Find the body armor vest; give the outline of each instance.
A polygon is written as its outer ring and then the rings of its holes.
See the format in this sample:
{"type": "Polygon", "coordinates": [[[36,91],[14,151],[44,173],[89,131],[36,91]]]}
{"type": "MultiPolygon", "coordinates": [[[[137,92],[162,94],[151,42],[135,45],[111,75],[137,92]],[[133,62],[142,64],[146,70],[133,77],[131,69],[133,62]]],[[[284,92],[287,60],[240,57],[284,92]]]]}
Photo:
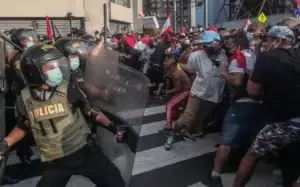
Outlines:
{"type": "Polygon", "coordinates": [[[42,162],[54,160],[71,154],[77,151],[82,148],[86,145],[86,133],[87,124],[80,109],[73,110],[68,101],[67,96],[67,89],[68,83],[64,82],[57,89],[53,96],[49,100],[45,101],[39,101],[32,98],[28,87],[24,88],[21,93],[25,106],[28,116],[33,135],[37,145],[40,148],[41,158],[42,162]]]}

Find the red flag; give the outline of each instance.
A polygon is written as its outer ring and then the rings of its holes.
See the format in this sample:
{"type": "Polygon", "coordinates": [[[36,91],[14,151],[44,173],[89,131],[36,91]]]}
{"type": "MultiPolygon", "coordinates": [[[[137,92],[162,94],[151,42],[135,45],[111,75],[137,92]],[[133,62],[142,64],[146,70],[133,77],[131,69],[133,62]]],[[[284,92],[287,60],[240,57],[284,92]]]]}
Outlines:
{"type": "Polygon", "coordinates": [[[53,39],[53,35],[50,21],[48,16],[46,16],[46,21],[47,35],[52,41],[53,39]]]}
{"type": "Polygon", "coordinates": [[[130,47],[134,48],[136,41],[136,36],[130,35],[126,35],[128,36],[125,36],[123,40],[124,40],[124,42],[128,44],[130,47]]]}
{"type": "Polygon", "coordinates": [[[150,40],[151,39],[149,35],[147,35],[142,38],[141,39],[142,42],[146,44],[149,44],[150,40]]]}
{"type": "Polygon", "coordinates": [[[243,28],[244,31],[247,31],[249,26],[251,23],[250,19],[249,18],[248,16],[244,23],[243,28]]]}
{"type": "Polygon", "coordinates": [[[161,35],[164,33],[173,33],[174,32],[171,26],[171,16],[172,16],[170,13],[169,15],[163,26],[162,30],[161,35]]]}

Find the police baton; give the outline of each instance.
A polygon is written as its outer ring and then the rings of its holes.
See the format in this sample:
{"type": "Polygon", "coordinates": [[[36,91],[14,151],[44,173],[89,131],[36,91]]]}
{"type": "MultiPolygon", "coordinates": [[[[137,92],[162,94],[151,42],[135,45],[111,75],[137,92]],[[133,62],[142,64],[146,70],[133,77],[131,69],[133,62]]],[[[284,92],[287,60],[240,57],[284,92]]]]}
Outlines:
{"type": "Polygon", "coordinates": [[[14,43],[8,38],[7,37],[6,35],[1,32],[0,33],[0,37],[4,40],[12,45],[21,52],[25,51],[20,47],[14,43]]]}
{"type": "Polygon", "coordinates": [[[6,167],[7,160],[8,156],[8,151],[2,156],[2,160],[0,162],[0,185],[1,185],[3,180],[6,167]]]}

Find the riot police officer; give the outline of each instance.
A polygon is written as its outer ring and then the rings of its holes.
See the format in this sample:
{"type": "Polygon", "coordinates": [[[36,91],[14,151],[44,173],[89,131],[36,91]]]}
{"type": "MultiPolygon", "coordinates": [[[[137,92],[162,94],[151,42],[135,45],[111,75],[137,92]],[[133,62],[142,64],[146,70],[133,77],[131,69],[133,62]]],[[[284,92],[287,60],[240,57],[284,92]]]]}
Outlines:
{"type": "Polygon", "coordinates": [[[40,150],[41,155],[41,159],[45,164],[45,170],[41,179],[36,186],[41,187],[65,187],[72,175],[82,175],[88,178],[98,186],[117,187],[124,187],[124,182],[119,170],[116,167],[99,149],[93,151],[86,143],[86,130],[87,124],[83,117],[83,112],[88,115],[96,121],[102,123],[105,127],[116,129],[116,125],[112,122],[100,111],[92,107],[90,102],[86,99],[78,89],[73,87],[68,84],[70,74],[67,59],[54,47],[47,45],[35,45],[26,50],[22,56],[21,61],[21,69],[27,82],[27,86],[21,91],[21,95],[17,98],[16,109],[18,124],[6,138],[0,142],[0,151],[2,155],[14,144],[23,138],[27,132],[32,131],[36,143],[40,150]]]}
{"type": "Polygon", "coordinates": [[[88,46],[90,50],[91,49],[96,45],[94,44],[97,44],[98,43],[96,38],[93,36],[89,34],[87,34],[82,37],[82,38],[88,46]]]}
{"type": "Polygon", "coordinates": [[[47,35],[43,34],[39,34],[38,37],[40,43],[49,44],[47,45],[52,45],[53,42],[47,35]]]}
{"type": "MultiPolygon", "coordinates": [[[[7,124],[15,125],[15,119],[13,106],[17,95],[19,95],[21,90],[25,87],[25,79],[20,69],[20,60],[22,53],[19,49],[12,47],[14,46],[7,45],[6,50],[7,54],[7,58],[8,64],[7,62],[6,72],[9,88],[8,94],[6,96],[6,104],[7,108],[6,113],[7,124]]],[[[37,35],[32,29],[20,28],[15,28],[17,29],[12,29],[9,33],[12,42],[22,49],[25,49],[29,47],[38,43],[37,35]]],[[[20,159],[22,163],[29,164],[31,163],[32,150],[30,148],[31,136],[26,136],[26,138],[20,142],[17,146],[17,154],[20,159]]],[[[7,129],[12,129],[12,127],[7,129]]]]}
{"type": "Polygon", "coordinates": [[[57,40],[53,47],[57,48],[69,61],[69,63],[71,71],[70,81],[72,84],[76,84],[79,88],[83,89],[84,85],[84,79],[83,81],[85,67],[86,65],[86,59],[87,61],[89,50],[88,52],[88,47],[84,42],[83,40],[77,39],[72,40],[72,39],[67,38],[64,38],[57,40]]]}

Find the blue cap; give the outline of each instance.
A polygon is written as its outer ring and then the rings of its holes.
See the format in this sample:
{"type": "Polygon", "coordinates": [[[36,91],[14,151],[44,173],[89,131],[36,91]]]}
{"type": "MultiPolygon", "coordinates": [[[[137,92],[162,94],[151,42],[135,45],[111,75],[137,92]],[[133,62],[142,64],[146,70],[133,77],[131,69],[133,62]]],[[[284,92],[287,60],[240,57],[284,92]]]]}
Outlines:
{"type": "Polygon", "coordinates": [[[285,39],[292,39],[293,43],[295,41],[295,37],[293,31],[287,27],[285,26],[273,26],[269,31],[267,35],[273,37],[285,39]]]}
{"type": "Polygon", "coordinates": [[[199,42],[200,43],[210,43],[214,41],[221,41],[221,38],[219,34],[214,31],[208,30],[210,31],[204,31],[199,42]]]}

